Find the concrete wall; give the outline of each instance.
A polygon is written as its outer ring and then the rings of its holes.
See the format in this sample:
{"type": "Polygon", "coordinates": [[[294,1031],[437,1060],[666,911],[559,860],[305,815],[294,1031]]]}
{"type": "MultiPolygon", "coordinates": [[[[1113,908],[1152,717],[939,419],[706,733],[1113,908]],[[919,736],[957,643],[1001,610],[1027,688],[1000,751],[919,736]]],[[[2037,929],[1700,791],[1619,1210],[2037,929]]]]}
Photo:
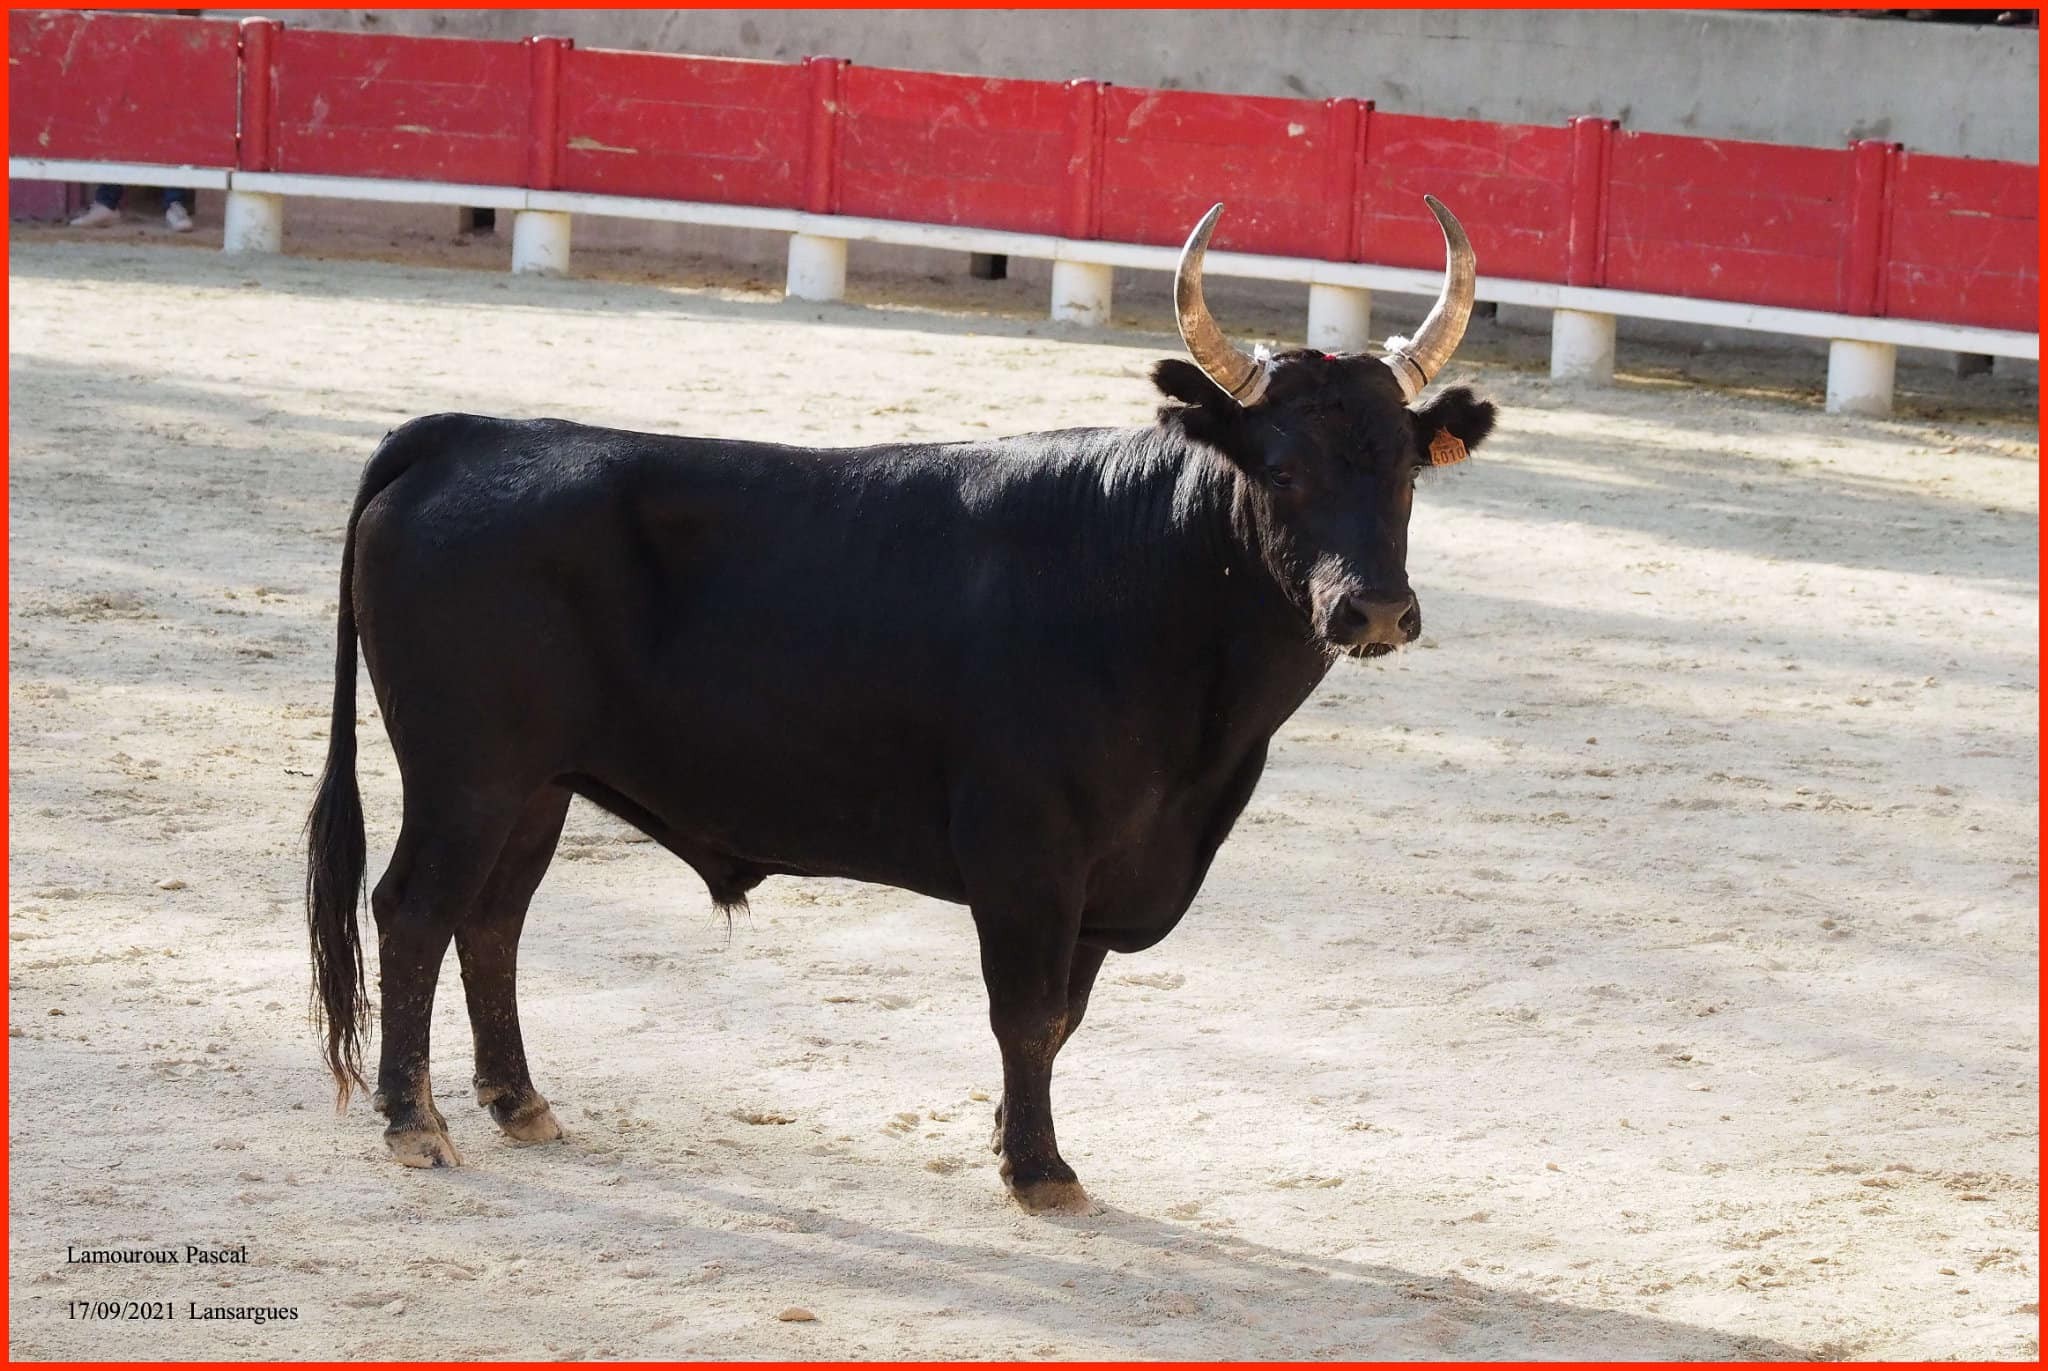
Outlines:
{"type": "Polygon", "coordinates": [[[1552,124],[1578,114],[1607,114],[1631,129],[1829,147],[1853,138],[1885,138],[1933,153],[2038,162],[2039,30],[1870,20],[1797,13],[1688,11],[892,11],[314,10],[282,15],[294,26],[503,38],[549,33],[571,36],[580,45],[786,60],[826,53],[865,64],[1050,79],[1090,76],[1123,84],[1303,97],[1360,96],[1392,112],[1552,124]]]}

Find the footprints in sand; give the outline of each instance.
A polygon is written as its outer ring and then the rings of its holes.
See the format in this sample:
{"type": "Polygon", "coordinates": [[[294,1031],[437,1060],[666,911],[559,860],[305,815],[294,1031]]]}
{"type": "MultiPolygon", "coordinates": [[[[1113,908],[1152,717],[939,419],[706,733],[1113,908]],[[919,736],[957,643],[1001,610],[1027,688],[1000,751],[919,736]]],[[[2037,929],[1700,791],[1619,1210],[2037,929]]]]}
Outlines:
{"type": "MultiPolygon", "coordinates": [[[[890,1117],[881,1128],[885,1136],[903,1138],[922,1131],[924,1137],[937,1139],[946,1136],[945,1130],[927,1126],[932,1124],[949,1125],[959,1122],[963,1115],[964,1103],[950,1108],[931,1108],[898,1112],[890,1117]]],[[[975,1097],[986,1098],[985,1092],[975,1092],[975,1097]]]]}
{"type": "Polygon", "coordinates": [[[151,619],[156,617],[140,594],[127,590],[100,590],[53,596],[35,601],[20,612],[28,616],[61,618],[74,622],[96,622],[113,619],[151,619]]]}
{"type": "Polygon", "coordinates": [[[933,1175],[949,1177],[966,1172],[971,1177],[979,1165],[987,1160],[987,1132],[992,1109],[990,1092],[976,1087],[948,1105],[900,1111],[888,1116],[878,1128],[883,1137],[908,1143],[935,1145],[936,1155],[926,1158],[922,1168],[933,1175]]]}
{"type": "Polygon", "coordinates": [[[879,965],[867,962],[846,963],[815,961],[804,965],[800,971],[807,981],[831,987],[819,998],[827,1005],[871,1005],[886,1010],[901,1010],[929,1003],[925,997],[898,990],[872,990],[861,984],[837,985],[839,981],[906,980],[917,974],[911,968],[898,965],[879,965]]]}
{"type": "Polygon", "coordinates": [[[1122,974],[1114,978],[1118,984],[1165,990],[1178,990],[1186,984],[1185,976],[1176,972],[1153,971],[1122,974]]]}
{"type": "Polygon", "coordinates": [[[751,1109],[734,1109],[729,1116],[742,1123],[759,1126],[777,1126],[790,1124],[797,1120],[794,1114],[771,1110],[751,1109]]]}
{"type": "Polygon", "coordinates": [[[823,1004],[872,1004],[880,1008],[893,1010],[907,1008],[917,1002],[913,997],[894,994],[884,994],[868,996],[836,994],[823,997],[823,1004]]]}
{"type": "Polygon", "coordinates": [[[616,861],[632,855],[630,849],[650,844],[652,839],[620,822],[600,829],[572,830],[564,833],[557,848],[556,859],[566,861],[605,862],[616,861]]]}

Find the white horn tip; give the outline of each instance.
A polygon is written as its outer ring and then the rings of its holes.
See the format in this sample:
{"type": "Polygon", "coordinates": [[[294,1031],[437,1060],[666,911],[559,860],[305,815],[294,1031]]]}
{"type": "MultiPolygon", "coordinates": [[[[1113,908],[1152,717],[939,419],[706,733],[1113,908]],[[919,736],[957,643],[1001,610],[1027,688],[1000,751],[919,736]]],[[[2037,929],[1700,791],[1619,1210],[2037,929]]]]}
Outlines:
{"type": "Polygon", "coordinates": [[[1205,251],[1216,224],[1225,208],[1220,202],[1211,207],[1196,224],[1190,233],[1182,251],[1184,262],[1188,255],[1199,250],[1205,251]]]}

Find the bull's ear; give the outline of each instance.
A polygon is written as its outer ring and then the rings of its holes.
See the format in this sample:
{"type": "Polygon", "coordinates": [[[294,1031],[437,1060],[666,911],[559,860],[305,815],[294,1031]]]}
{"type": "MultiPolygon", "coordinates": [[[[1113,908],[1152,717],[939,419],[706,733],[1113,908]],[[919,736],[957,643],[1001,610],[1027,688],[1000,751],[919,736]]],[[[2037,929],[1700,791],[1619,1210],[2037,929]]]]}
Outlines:
{"type": "Polygon", "coordinates": [[[1190,438],[1215,448],[1234,461],[1238,460],[1233,439],[1238,432],[1244,412],[1241,406],[1221,389],[1193,362],[1179,358],[1167,358],[1156,363],[1152,371],[1153,382],[1163,394],[1184,404],[1184,409],[1164,408],[1161,412],[1162,421],[1178,423],[1190,438]]]}
{"type": "Polygon", "coordinates": [[[1154,384],[1164,395],[1195,407],[1209,409],[1227,407],[1235,411],[1238,404],[1219,387],[1194,362],[1181,358],[1167,358],[1155,363],[1151,374],[1154,384]]]}
{"type": "Polygon", "coordinates": [[[1445,465],[1461,461],[1489,435],[1495,422],[1496,408],[1492,403],[1478,400],[1468,387],[1456,387],[1442,393],[1424,407],[1410,412],[1415,435],[1419,466],[1445,465]]]}

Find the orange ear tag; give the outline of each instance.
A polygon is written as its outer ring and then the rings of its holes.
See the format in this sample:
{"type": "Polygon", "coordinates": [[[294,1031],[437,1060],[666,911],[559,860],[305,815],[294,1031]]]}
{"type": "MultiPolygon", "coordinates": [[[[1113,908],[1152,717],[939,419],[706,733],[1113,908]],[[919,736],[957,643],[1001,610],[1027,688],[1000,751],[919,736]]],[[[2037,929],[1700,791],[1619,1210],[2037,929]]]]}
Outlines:
{"type": "Polygon", "coordinates": [[[1465,461],[1469,455],[1466,445],[1446,428],[1437,432],[1429,447],[1429,461],[1434,466],[1443,466],[1465,461]]]}

